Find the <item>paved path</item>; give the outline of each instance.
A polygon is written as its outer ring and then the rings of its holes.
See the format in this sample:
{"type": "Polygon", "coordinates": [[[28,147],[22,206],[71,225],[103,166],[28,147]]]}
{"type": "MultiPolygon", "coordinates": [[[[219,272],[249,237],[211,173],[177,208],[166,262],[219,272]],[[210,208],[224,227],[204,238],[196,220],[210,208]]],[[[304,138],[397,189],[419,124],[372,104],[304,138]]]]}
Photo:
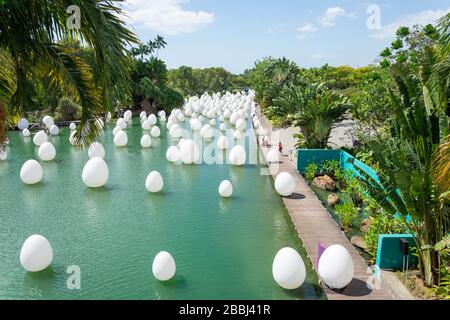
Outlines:
{"type": "MultiPolygon", "coordinates": [[[[279,135],[275,134],[273,135],[277,141],[271,141],[271,146],[277,146],[279,138],[284,147],[284,155],[279,164],[270,165],[269,167],[274,179],[279,172],[288,172],[294,177],[296,184],[296,188],[294,194],[288,198],[283,198],[283,201],[288,211],[292,221],[314,267],[316,270],[317,259],[318,243],[320,242],[327,246],[335,244],[340,244],[348,250],[352,257],[354,263],[355,273],[354,279],[343,292],[337,292],[329,289],[325,284],[321,283],[329,300],[351,300],[355,299],[370,300],[383,300],[392,299],[392,296],[383,288],[372,290],[367,289],[367,282],[372,275],[366,263],[359,253],[350,242],[344,233],[340,229],[335,221],[316,196],[300,174],[296,170],[296,157],[294,150],[295,140],[292,135],[293,129],[278,130],[279,135]]],[[[263,127],[268,131],[268,135],[275,132],[268,122],[261,114],[258,109],[257,115],[263,127]]],[[[265,157],[269,149],[262,146],[262,151],[265,157]]]]}

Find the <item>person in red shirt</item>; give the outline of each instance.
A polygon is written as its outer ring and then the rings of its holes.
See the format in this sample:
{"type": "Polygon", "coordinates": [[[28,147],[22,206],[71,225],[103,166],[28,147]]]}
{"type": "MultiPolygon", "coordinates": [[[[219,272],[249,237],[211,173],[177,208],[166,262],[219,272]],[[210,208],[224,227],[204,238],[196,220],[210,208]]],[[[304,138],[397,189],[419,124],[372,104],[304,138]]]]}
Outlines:
{"type": "Polygon", "coordinates": [[[278,146],[280,154],[284,153],[283,152],[283,146],[281,142],[280,141],[278,146]]]}

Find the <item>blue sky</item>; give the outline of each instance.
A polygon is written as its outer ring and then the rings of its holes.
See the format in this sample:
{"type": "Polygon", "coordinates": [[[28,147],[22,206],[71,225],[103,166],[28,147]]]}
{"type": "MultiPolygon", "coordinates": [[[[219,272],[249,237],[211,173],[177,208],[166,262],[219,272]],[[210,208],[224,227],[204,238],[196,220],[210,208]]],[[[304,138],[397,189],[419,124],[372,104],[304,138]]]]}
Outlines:
{"type": "Polygon", "coordinates": [[[126,21],[131,24],[140,38],[145,41],[159,34],[163,35],[168,43],[168,47],[160,53],[160,57],[166,61],[170,69],[185,65],[200,67],[220,66],[234,73],[239,73],[253,66],[255,61],[267,56],[280,57],[284,56],[293,60],[303,67],[321,66],[326,63],[336,65],[364,66],[374,61],[382,49],[391,43],[396,29],[400,25],[426,24],[450,11],[450,2],[442,0],[425,1],[421,0],[403,0],[371,2],[350,0],[334,1],[328,0],[146,0],[127,0],[124,8],[129,17],[126,21]],[[369,19],[370,29],[366,26],[369,19]],[[366,12],[370,5],[370,14],[366,12]]]}

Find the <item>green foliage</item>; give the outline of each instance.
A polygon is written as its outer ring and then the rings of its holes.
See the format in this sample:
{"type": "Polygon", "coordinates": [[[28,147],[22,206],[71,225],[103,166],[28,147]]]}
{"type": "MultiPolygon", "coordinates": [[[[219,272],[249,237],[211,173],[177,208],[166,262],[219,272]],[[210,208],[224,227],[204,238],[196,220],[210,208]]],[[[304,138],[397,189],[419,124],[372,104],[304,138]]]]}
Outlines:
{"type": "Polygon", "coordinates": [[[334,180],[338,182],[342,181],[343,177],[344,179],[344,174],[340,166],[340,165],[339,161],[323,161],[321,165],[322,171],[327,174],[334,180]]]}
{"type": "Polygon", "coordinates": [[[305,169],[305,176],[306,180],[310,183],[314,180],[317,174],[319,169],[317,164],[313,163],[310,163],[305,169]]]}
{"type": "Polygon", "coordinates": [[[359,215],[359,208],[355,207],[353,203],[347,202],[345,203],[336,205],[335,208],[336,215],[338,216],[341,224],[344,229],[347,230],[351,229],[353,226],[353,222],[359,215]]]}
{"type": "Polygon", "coordinates": [[[68,97],[64,97],[59,100],[57,110],[60,116],[60,120],[65,121],[78,120],[80,115],[81,109],[80,107],[69,98],[68,97]]]}

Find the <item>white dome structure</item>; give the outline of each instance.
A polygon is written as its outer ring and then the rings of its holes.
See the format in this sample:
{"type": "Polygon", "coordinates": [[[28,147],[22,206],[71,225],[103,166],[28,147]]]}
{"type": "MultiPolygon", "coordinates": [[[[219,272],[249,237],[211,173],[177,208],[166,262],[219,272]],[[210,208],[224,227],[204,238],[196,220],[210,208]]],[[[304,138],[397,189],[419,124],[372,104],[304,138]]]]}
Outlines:
{"type": "Polygon", "coordinates": [[[45,142],[39,147],[38,152],[38,157],[43,161],[53,161],[56,155],[56,150],[53,144],[47,141],[48,142],[45,142]]]}
{"type": "Polygon", "coordinates": [[[58,126],[56,125],[52,125],[49,131],[50,133],[50,135],[54,136],[58,135],[60,131],[58,126]]]}
{"type": "Polygon", "coordinates": [[[225,198],[229,198],[232,196],[233,192],[233,187],[232,183],[228,180],[224,180],[220,185],[219,188],[219,192],[220,196],[225,198]]]}
{"type": "Polygon", "coordinates": [[[88,151],[88,155],[90,159],[97,157],[104,159],[105,157],[105,150],[103,146],[100,142],[94,142],[89,146],[88,151]]]}
{"type": "Polygon", "coordinates": [[[148,119],[146,120],[142,123],[142,129],[145,131],[147,131],[151,129],[151,125],[149,120],[148,119]]]}
{"type": "Polygon", "coordinates": [[[141,139],[140,143],[141,143],[142,148],[150,148],[152,145],[152,140],[150,136],[148,135],[144,135],[141,139]]]}
{"type": "Polygon", "coordinates": [[[288,290],[293,290],[299,288],[304,282],[306,278],[306,270],[304,262],[299,253],[295,250],[291,248],[282,248],[276,255],[274,259],[272,267],[272,271],[273,277],[277,284],[281,287],[288,290]]]}
{"type": "Polygon", "coordinates": [[[45,131],[41,130],[35,134],[33,138],[33,142],[36,146],[40,146],[41,145],[45,142],[48,141],[48,137],[45,131]]]}
{"type": "Polygon", "coordinates": [[[327,248],[320,257],[318,265],[318,273],[326,285],[332,289],[343,289],[351,282],[354,276],[354,266],[352,258],[349,252],[343,247],[339,245],[334,245],[327,248]]]}
{"type": "Polygon", "coordinates": [[[226,131],[227,127],[226,129],[226,125],[227,124],[223,123],[219,125],[221,126],[219,127],[221,131],[226,131]]]}
{"type": "Polygon", "coordinates": [[[210,140],[213,136],[213,131],[212,127],[208,124],[207,124],[203,126],[200,132],[201,135],[203,139],[208,140],[210,140]]]}
{"type": "Polygon", "coordinates": [[[277,151],[273,149],[271,149],[267,154],[267,161],[270,163],[277,163],[281,160],[279,160],[279,156],[277,151]]]}
{"type": "Polygon", "coordinates": [[[191,127],[192,131],[200,131],[202,128],[202,124],[200,120],[195,118],[191,120],[191,127]]]}
{"type": "Polygon", "coordinates": [[[131,110],[127,110],[124,114],[124,119],[127,121],[132,118],[132,112],[131,110]]]}
{"type": "Polygon", "coordinates": [[[19,130],[21,130],[28,129],[29,125],[28,120],[24,118],[21,118],[18,122],[17,126],[19,130]]]}
{"type": "Polygon", "coordinates": [[[123,129],[119,126],[116,126],[113,130],[113,132],[112,132],[114,136],[120,131],[123,129]]]}
{"type": "Polygon", "coordinates": [[[241,118],[237,120],[236,125],[236,129],[240,131],[245,131],[245,130],[247,126],[246,121],[241,118]]]}
{"type": "Polygon", "coordinates": [[[85,185],[91,188],[96,188],[103,187],[107,183],[109,176],[109,171],[108,166],[102,158],[98,157],[94,157],[87,162],[83,169],[82,174],[82,179],[85,185]]]}
{"type": "Polygon", "coordinates": [[[126,132],[122,130],[120,130],[114,137],[114,143],[116,147],[123,147],[127,146],[128,142],[128,136],[126,132]]]}
{"type": "Polygon", "coordinates": [[[8,156],[8,154],[7,150],[1,150],[0,148],[0,161],[6,161],[8,156]]]}
{"type": "Polygon", "coordinates": [[[198,146],[196,142],[190,139],[186,139],[181,143],[180,148],[180,158],[183,163],[188,165],[193,164],[199,161],[200,155],[199,147],[198,146]]]}
{"type": "Polygon", "coordinates": [[[51,263],[53,259],[53,251],[51,246],[48,240],[44,237],[40,235],[32,235],[26,239],[22,246],[20,254],[20,262],[22,266],[26,271],[31,272],[38,272],[43,270],[47,268],[51,263]]]}
{"type": "Polygon", "coordinates": [[[148,191],[148,192],[153,193],[158,193],[162,191],[164,184],[163,179],[160,173],[156,171],[152,171],[148,176],[145,184],[148,191]]]}
{"type": "Polygon", "coordinates": [[[161,135],[161,131],[159,127],[156,126],[152,128],[151,132],[151,136],[155,138],[159,138],[161,135]]]}
{"type": "Polygon", "coordinates": [[[222,136],[219,137],[217,142],[217,146],[219,150],[227,150],[229,147],[229,143],[227,137],[222,135],[222,136]]]}
{"type": "Polygon", "coordinates": [[[171,254],[164,251],[157,254],[153,261],[152,268],[152,272],[155,278],[160,281],[168,281],[172,279],[175,275],[176,271],[176,266],[175,261],[171,254]]]}
{"type": "Polygon", "coordinates": [[[176,146],[172,146],[170,147],[169,147],[166,153],[166,157],[169,162],[175,163],[179,161],[180,159],[180,154],[179,150],[176,146]]]}
{"type": "Polygon", "coordinates": [[[155,126],[157,123],[157,117],[153,114],[151,114],[148,118],[148,120],[151,126],[155,126]]]}
{"type": "Polygon", "coordinates": [[[290,173],[285,172],[281,172],[277,177],[275,181],[275,188],[276,190],[281,196],[288,197],[292,195],[295,189],[295,181],[293,177],[290,173]]]}
{"type": "Polygon", "coordinates": [[[27,160],[23,165],[20,172],[20,177],[23,183],[30,185],[36,184],[38,183],[42,180],[43,176],[43,171],[42,167],[38,161],[34,160],[27,160]]]}
{"type": "Polygon", "coordinates": [[[212,127],[216,126],[217,123],[215,119],[211,119],[209,123],[211,127],[212,125],[212,127]]]}
{"type": "Polygon", "coordinates": [[[235,140],[241,140],[243,137],[243,133],[241,131],[237,130],[235,130],[233,135],[235,140]]]}
{"type": "Polygon", "coordinates": [[[234,146],[229,155],[229,159],[230,163],[231,164],[235,166],[241,166],[245,165],[246,159],[246,152],[244,148],[240,145],[235,145],[237,146],[234,146]]]}
{"type": "Polygon", "coordinates": [[[125,119],[123,118],[119,118],[117,121],[116,126],[122,127],[120,128],[123,130],[125,130],[127,127],[127,123],[125,119]]]}
{"type": "Polygon", "coordinates": [[[73,121],[71,124],[70,122],[69,129],[73,131],[74,130],[76,130],[76,125],[73,121]]]}
{"type": "Polygon", "coordinates": [[[54,124],[54,121],[52,117],[48,115],[46,116],[42,119],[42,123],[48,128],[46,129],[50,129],[54,124]]]}
{"type": "Polygon", "coordinates": [[[22,135],[25,137],[30,137],[31,134],[28,128],[26,128],[22,130],[22,135]]]}
{"type": "Polygon", "coordinates": [[[181,127],[177,124],[174,124],[170,129],[169,134],[170,135],[172,139],[179,139],[182,135],[182,131],[181,127]]]}

